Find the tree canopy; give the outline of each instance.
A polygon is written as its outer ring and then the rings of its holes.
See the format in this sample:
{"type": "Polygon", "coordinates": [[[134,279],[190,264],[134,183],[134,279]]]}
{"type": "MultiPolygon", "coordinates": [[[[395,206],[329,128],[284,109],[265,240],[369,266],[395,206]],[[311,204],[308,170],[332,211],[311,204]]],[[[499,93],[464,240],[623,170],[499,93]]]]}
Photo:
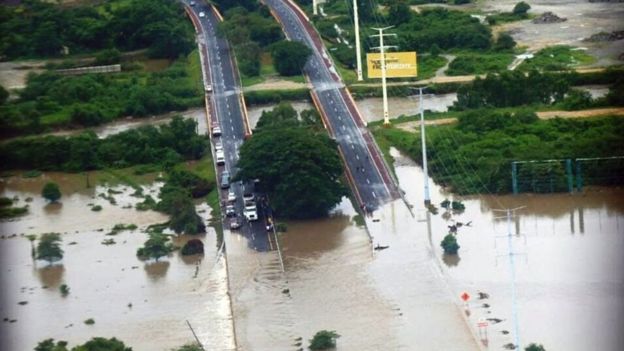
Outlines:
{"type": "Polygon", "coordinates": [[[314,115],[305,117],[303,121],[298,121],[297,117],[288,106],[281,105],[275,110],[275,115],[268,113],[263,114],[257,130],[253,137],[244,143],[240,150],[239,171],[236,177],[242,179],[260,179],[259,187],[270,195],[271,203],[277,215],[290,218],[311,218],[323,216],[340,201],[341,197],[346,193],[339,181],[343,169],[336,148],[336,143],[323,132],[315,132],[314,115]]]}
{"type": "Polygon", "coordinates": [[[460,110],[470,108],[503,107],[509,107],[527,105],[539,103],[548,104],[562,100],[569,89],[569,84],[565,77],[560,75],[543,73],[532,71],[527,74],[517,71],[509,71],[498,74],[488,74],[484,79],[477,77],[472,83],[461,86],[457,93],[457,100],[453,107],[460,110]]]}
{"type": "Polygon", "coordinates": [[[191,24],[186,18],[182,7],[177,3],[165,0],[147,0],[113,1],[101,6],[79,5],[69,7],[39,0],[22,1],[18,6],[0,6],[0,34],[3,39],[0,49],[0,55],[12,58],[27,56],[59,56],[63,48],[68,48],[70,53],[81,53],[116,47],[123,50],[147,49],[153,57],[177,58],[190,52],[194,46],[194,35],[191,24]]]}
{"type": "Polygon", "coordinates": [[[42,197],[51,202],[55,202],[60,199],[62,195],[59,188],[58,184],[57,184],[53,182],[49,182],[44,185],[44,186],[42,190],[42,197]]]}
{"type": "Polygon", "coordinates": [[[63,137],[57,136],[34,137],[18,139],[0,144],[0,161],[6,169],[26,169],[78,171],[111,167],[120,168],[140,164],[154,164],[171,165],[185,159],[199,159],[206,151],[206,139],[196,134],[196,122],[190,119],[185,119],[175,116],[169,124],[158,126],[145,126],[112,135],[104,139],[100,139],[92,132],[87,132],[74,136],[63,137]]]}
{"type": "Polygon", "coordinates": [[[301,74],[304,66],[308,58],[312,53],[311,49],[306,46],[306,45],[296,41],[287,41],[283,40],[276,43],[271,46],[271,54],[275,68],[279,73],[280,75],[289,76],[301,74]]]}
{"type": "Polygon", "coordinates": [[[61,240],[60,234],[56,233],[46,233],[41,235],[37,247],[36,254],[37,252],[36,258],[40,260],[45,260],[51,263],[59,260],[63,258],[63,251],[60,246],[61,240]]]}
{"type": "Polygon", "coordinates": [[[159,232],[150,232],[148,238],[142,247],[137,250],[137,257],[144,259],[155,259],[157,262],[160,257],[168,255],[173,250],[173,246],[169,241],[169,236],[159,232]]]}
{"type": "Polygon", "coordinates": [[[109,339],[100,337],[95,337],[83,344],[76,346],[70,349],[68,347],[68,343],[65,341],[59,341],[55,342],[54,339],[47,339],[38,343],[34,350],[37,351],[106,351],[132,351],[132,348],[126,347],[124,343],[114,337],[109,339]]]}
{"type": "Polygon", "coordinates": [[[490,49],[492,42],[492,35],[489,27],[480,23],[478,19],[472,17],[467,13],[439,8],[433,8],[431,9],[424,9],[419,14],[411,13],[408,21],[399,24],[394,32],[398,34],[397,41],[401,50],[429,51],[432,46],[435,45],[442,49],[463,48],[461,49],[490,49]]]}

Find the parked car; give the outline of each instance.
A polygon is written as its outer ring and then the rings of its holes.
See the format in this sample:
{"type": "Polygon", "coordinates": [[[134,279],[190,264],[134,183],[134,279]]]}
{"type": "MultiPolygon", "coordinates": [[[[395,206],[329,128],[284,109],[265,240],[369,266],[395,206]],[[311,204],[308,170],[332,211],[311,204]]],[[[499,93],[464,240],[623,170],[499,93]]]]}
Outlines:
{"type": "Polygon", "coordinates": [[[223,150],[220,150],[216,151],[216,161],[217,165],[224,165],[225,163],[225,156],[223,150]]]}
{"type": "Polygon", "coordinates": [[[233,190],[231,190],[228,192],[228,196],[227,201],[230,202],[235,202],[236,200],[236,195],[233,190]]]}
{"type": "Polygon", "coordinates": [[[236,215],[236,211],[234,205],[232,205],[230,204],[226,206],[226,216],[229,217],[235,217],[236,215]]]}
{"type": "Polygon", "coordinates": [[[242,225],[240,220],[237,218],[232,218],[230,222],[230,229],[233,230],[239,229],[241,226],[242,225]]]}
{"type": "Polygon", "coordinates": [[[221,150],[222,152],[223,148],[223,145],[221,141],[217,141],[215,144],[215,151],[219,152],[217,151],[221,150]]]}
{"type": "Polygon", "coordinates": [[[212,128],[212,133],[213,137],[216,137],[221,136],[222,133],[219,125],[213,125],[212,128]]]}
{"type": "Polygon", "coordinates": [[[205,17],[205,13],[204,12],[200,12],[199,15],[199,17],[204,18],[205,17]]]}
{"type": "Polygon", "coordinates": [[[221,177],[221,181],[220,185],[222,189],[226,189],[230,187],[230,175],[228,171],[223,171],[221,177]]]}
{"type": "Polygon", "coordinates": [[[195,1],[191,1],[190,4],[190,6],[195,6],[196,4],[196,2],[195,1]]]}

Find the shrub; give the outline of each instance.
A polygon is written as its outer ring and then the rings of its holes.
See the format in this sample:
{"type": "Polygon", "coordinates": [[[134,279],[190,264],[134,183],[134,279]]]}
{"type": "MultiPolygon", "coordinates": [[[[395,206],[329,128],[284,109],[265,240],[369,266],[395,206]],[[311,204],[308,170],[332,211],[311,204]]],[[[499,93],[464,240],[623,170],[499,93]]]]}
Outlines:
{"type": "Polygon", "coordinates": [[[314,336],[310,341],[309,349],[314,350],[324,350],[336,347],[336,339],[340,337],[335,331],[320,330],[322,331],[317,332],[314,336]]]}
{"type": "Polygon", "coordinates": [[[441,247],[443,248],[445,254],[449,254],[453,255],[457,254],[458,251],[460,247],[458,243],[457,242],[456,236],[452,234],[447,234],[444,238],[441,243],[441,247]]]}
{"type": "Polygon", "coordinates": [[[531,6],[525,2],[523,1],[521,1],[514,6],[512,13],[516,15],[526,16],[527,12],[530,10],[531,6]]]}
{"type": "Polygon", "coordinates": [[[66,284],[62,284],[61,286],[60,284],[59,290],[62,296],[65,297],[70,293],[70,289],[68,285],[66,284]]]}

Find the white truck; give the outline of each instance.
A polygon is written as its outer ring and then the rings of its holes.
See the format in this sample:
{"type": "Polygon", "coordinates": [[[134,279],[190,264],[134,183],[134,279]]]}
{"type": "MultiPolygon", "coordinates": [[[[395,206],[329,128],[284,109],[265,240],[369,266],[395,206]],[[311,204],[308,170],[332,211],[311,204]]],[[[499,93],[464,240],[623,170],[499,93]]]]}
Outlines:
{"type": "Polygon", "coordinates": [[[244,211],[244,215],[247,220],[250,221],[254,221],[258,220],[257,209],[256,203],[253,201],[245,201],[244,211]]]}

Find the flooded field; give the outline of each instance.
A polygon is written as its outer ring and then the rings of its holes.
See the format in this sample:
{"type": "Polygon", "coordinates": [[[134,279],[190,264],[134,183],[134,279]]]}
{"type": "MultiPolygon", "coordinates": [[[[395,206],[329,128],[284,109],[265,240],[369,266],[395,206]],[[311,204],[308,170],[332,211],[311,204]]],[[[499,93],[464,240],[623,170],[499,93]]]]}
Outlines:
{"type": "MultiPolygon", "coordinates": [[[[117,337],[136,350],[168,350],[194,340],[185,320],[190,322],[207,349],[234,350],[234,340],[227,285],[225,259],[217,260],[216,235],[210,226],[208,233],[199,237],[205,244],[206,255],[182,257],[177,251],[157,262],[142,262],[136,256],[136,251],[148,237],[144,232],[147,225],[165,222],[166,216],[150,211],[141,212],[129,207],[142,200],[131,195],[135,190],[126,186],[94,186],[87,189],[84,176],[51,173],[35,179],[5,178],[0,184],[0,196],[18,197],[20,206],[29,198],[29,214],[12,221],[0,223],[2,238],[0,242],[0,282],[3,292],[0,308],[0,350],[32,350],[38,341],[48,338],[66,340],[75,345],[96,336],[117,337]],[[40,234],[47,232],[62,232],[64,259],[53,265],[31,259],[31,242],[21,234],[40,234]],[[46,204],[39,194],[43,184],[50,179],[60,184],[63,195],[59,204],[53,205],[46,204]],[[140,228],[134,231],[124,231],[113,236],[107,234],[116,223],[135,224],[140,228]],[[59,291],[60,284],[68,284],[71,293],[64,298],[59,291]],[[102,205],[102,210],[98,212],[91,211],[89,204],[102,205]],[[114,198],[116,205],[100,197],[99,193],[114,198]],[[108,246],[101,243],[107,239],[113,239],[116,243],[108,246]],[[88,325],[83,322],[92,317],[96,324],[88,325]]],[[[161,182],[143,186],[145,194],[156,195],[161,182]]],[[[199,209],[206,221],[211,210],[204,204],[199,209]]],[[[189,237],[181,236],[174,239],[176,245],[182,246],[189,237]]]]}
{"type": "MultiPolygon", "coordinates": [[[[441,275],[447,283],[457,305],[462,309],[460,295],[464,291],[474,297],[467,306],[470,313],[469,324],[475,333],[477,321],[487,321],[490,349],[501,349],[501,345],[513,341],[502,332],[513,331],[511,302],[510,273],[506,235],[507,223],[495,209],[526,207],[518,211],[511,225],[513,252],[517,253],[515,269],[517,289],[517,305],[521,343],[540,342],[548,349],[561,350],[619,350],[624,338],[620,331],[624,321],[624,301],[620,298],[624,293],[624,280],[620,273],[624,265],[624,259],[620,252],[624,246],[624,191],[620,189],[606,189],[577,194],[490,196],[462,198],[467,210],[460,214],[445,213],[430,216],[430,222],[422,210],[416,212],[417,225],[410,227],[404,223],[415,223],[406,214],[386,209],[378,216],[390,216],[398,226],[390,231],[395,236],[412,236],[415,242],[430,237],[432,254],[439,259],[441,275]],[[439,243],[449,230],[448,226],[460,222],[467,225],[458,228],[459,256],[452,259],[443,256],[439,243]],[[490,294],[488,299],[478,300],[478,291],[490,294]]],[[[412,161],[395,152],[396,171],[408,199],[417,209],[422,208],[422,172],[412,161]]],[[[437,186],[433,186],[432,203],[437,205],[446,198],[453,198],[437,186]]],[[[394,254],[392,246],[382,254],[394,254]]]]}

